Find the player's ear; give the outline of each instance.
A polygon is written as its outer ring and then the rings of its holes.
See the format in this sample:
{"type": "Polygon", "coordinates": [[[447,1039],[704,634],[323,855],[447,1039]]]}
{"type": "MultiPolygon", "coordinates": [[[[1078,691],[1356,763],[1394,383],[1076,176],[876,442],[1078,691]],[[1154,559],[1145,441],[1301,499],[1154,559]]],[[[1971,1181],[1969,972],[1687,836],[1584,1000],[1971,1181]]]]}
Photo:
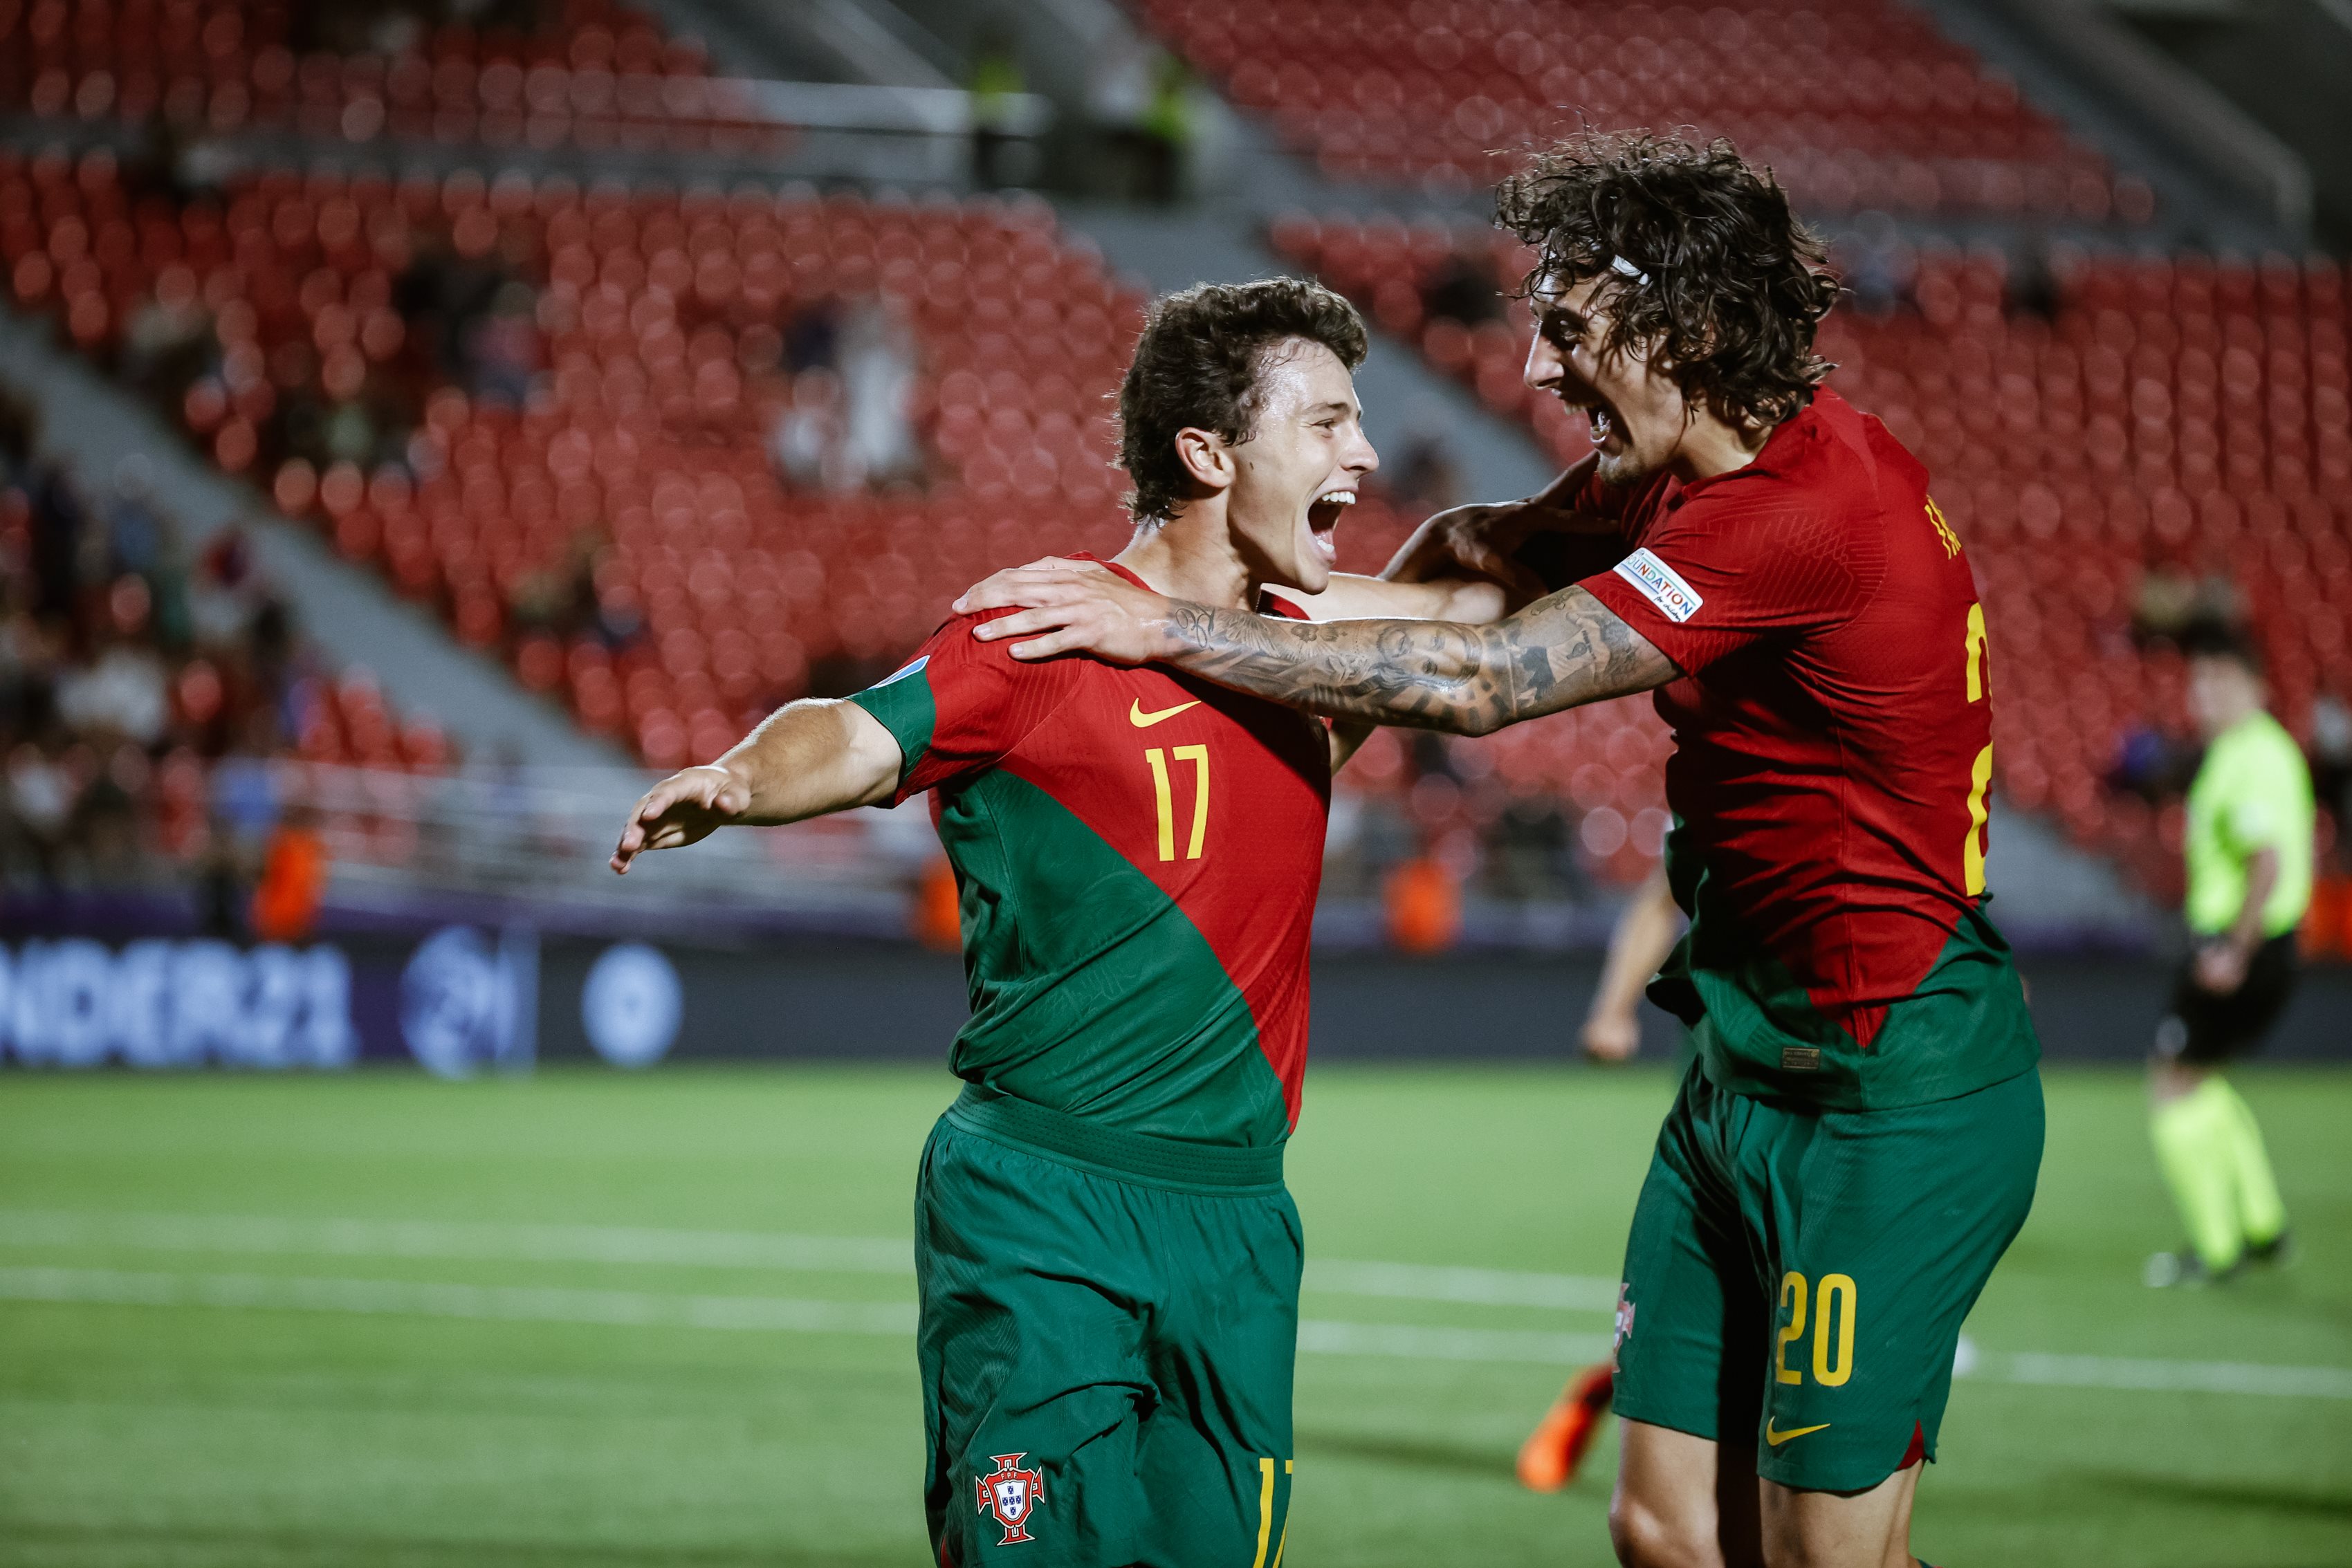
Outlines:
{"type": "Polygon", "coordinates": [[[1191,477],[1198,484],[1213,491],[1223,490],[1234,483],[1237,476],[1237,465],[1232,446],[1215,433],[1192,426],[1180,430],[1174,438],[1177,455],[1191,477]]]}

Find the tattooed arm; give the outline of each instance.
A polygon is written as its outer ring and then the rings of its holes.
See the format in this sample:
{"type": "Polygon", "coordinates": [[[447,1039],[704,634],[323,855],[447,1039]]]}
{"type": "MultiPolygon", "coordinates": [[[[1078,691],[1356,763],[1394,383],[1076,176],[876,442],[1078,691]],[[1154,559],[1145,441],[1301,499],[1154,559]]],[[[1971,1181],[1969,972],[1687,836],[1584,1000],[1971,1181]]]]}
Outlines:
{"type": "Polygon", "coordinates": [[[1026,660],[1081,650],[1120,663],[1165,662],[1223,685],[1323,715],[1475,735],[1562,708],[1656,687],[1681,674],[1673,662],[1581,588],[1569,587],[1486,627],[1436,622],[1371,620],[1302,623],[1174,601],[1136,588],[1105,571],[1001,572],[957,601],[960,612],[1020,605],[1023,612],[983,623],[974,631],[981,638],[1026,637],[1009,651],[1026,660]]]}

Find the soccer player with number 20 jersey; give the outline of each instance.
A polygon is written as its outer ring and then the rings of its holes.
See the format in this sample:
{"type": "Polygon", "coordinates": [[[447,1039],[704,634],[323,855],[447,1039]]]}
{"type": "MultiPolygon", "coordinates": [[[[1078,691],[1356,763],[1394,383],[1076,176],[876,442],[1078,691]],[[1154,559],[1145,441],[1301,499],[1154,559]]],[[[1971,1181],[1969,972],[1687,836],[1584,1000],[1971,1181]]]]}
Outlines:
{"type": "Polygon", "coordinates": [[[1029,658],[1076,651],[1165,666],[1331,716],[1479,733],[1563,707],[1650,689],[1674,733],[1666,873],[1691,924],[1649,992],[1691,1027],[1699,1051],[1663,1128],[1632,1227],[1618,1322],[1615,1401],[1626,1427],[1611,1529],[1626,1563],[1905,1565],[1918,1460],[1933,1458],[1960,1323],[2031,1207],[2043,1133],[2037,1044],[2006,945],[1984,912],[1991,653],[1961,538],[1928,495],[1926,471],[1880,424],[1826,388],[1812,336],[1837,291],[1779,187],[1723,145],[1595,135],[1560,145],[1502,187],[1500,222],[1536,251],[1528,381],[1588,414],[1595,449],[1532,505],[1434,519],[1405,560],[1495,560],[1554,590],[1489,627],[1364,621],[1300,626],[1145,592],[1094,569],[1056,563],[999,575],[961,601],[972,610],[1023,609],[975,629],[1029,658]]]}

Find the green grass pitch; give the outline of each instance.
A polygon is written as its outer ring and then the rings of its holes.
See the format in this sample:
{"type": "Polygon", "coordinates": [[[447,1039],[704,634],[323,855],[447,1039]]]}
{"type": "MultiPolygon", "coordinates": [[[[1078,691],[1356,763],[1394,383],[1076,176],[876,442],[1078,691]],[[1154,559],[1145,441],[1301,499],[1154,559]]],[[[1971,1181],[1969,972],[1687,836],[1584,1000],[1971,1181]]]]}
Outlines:
{"type": "MultiPolygon", "coordinates": [[[[0,1078],[0,1564],[196,1568],[922,1564],[919,1456],[906,1249],[915,1155],[954,1085],[939,1071],[673,1069],[645,1077],[570,1071],[455,1086],[383,1071],[335,1078],[0,1078]]],[[[1939,1463],[1922,1481],[1916,1543],[1938,1563],[2321,1568],[2352,1556],[2352,1074],[2253,1068],[2239,1077],[2265,1124],[2305,1246],[2298,1265],[2218,1291],[2158,1294],[2137,1283],[2142,1257],[2177,1236],[2146,1146],[2138,1081],[2126,1072],[2053,1071],[2048,1154],[2037,1210],[1969,1325],[1981,1369],[1957,1384],[1939,1463]]],[[[1664,1071],[1317,1069],[1289,1166],[1313,1260],[1298,1384],[1296,1500],[1286,1562],[1298,1568],[1604,1563],[1609,1446],[1569,1493],[1537,1498],[1511,1479],[1512,1453],[1577,1356],[1601,1341],[1629,1211],[1672,1080],[1664,1071]]]]}

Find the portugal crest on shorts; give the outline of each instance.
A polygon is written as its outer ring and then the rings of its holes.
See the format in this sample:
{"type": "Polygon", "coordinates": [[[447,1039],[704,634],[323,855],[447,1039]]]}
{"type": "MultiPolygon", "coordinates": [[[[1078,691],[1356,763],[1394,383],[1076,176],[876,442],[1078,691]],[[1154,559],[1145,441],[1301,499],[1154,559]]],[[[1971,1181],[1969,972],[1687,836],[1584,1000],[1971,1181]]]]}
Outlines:
{"type": "Polygon", "coordinates": [[[1035,1539],[1024,1529],[1025,1522],[1043,1493],[1043,1476],[1039,1470],[1017,1469],[1024,1453],[991,1456],[998,1469],[977,1479],[978,1512],[993,1516],[1005,1531],[999,1544],[1021,1543],[1035,1539]]]}

